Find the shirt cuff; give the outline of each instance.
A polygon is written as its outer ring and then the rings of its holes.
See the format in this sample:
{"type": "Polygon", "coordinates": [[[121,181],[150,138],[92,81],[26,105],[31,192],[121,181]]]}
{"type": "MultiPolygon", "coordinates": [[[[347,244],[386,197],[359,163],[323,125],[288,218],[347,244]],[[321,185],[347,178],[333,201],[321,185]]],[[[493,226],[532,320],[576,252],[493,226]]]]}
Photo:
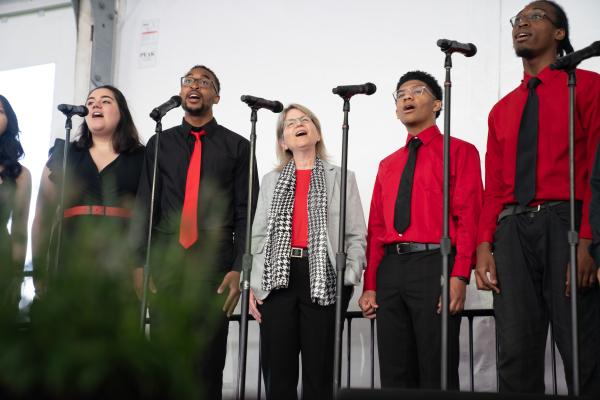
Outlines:
{"type": "Polygon", "coordinates": [[[452,267],[451,277],[464,277],[467,281],[470,279],[471,271],[471,257],[466,257],[456,255],[455,262],[453,268],[452,267]]]}
{"type": "Polygon", "coordinates": [[[487,243],[493,244],[495,231],[496,231],[496,227],[495,225],[493,229],[486,229],[479,233],[477,241],[477,244],[480,244],[484,242],[489,242],[487,243]]]}

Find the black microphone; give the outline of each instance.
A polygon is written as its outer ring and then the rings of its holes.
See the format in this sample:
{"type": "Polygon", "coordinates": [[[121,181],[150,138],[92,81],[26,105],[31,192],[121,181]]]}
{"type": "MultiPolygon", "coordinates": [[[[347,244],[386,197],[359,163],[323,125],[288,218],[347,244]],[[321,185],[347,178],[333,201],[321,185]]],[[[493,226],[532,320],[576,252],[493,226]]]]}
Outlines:
{"type": "Polygon", "coordinates": [[[332,93],[340,96],[347,99],[351,97],[356,94],[362,94],[371,95],[376,92],[376,85],[369,82],[361,85],[352,85],[338,86],[332,89],[332,93]]]}
{"type": "Polygon", "coordinates": [[[578,64],[587,59],[596,56],[600,56],[600,41],[596,41],[590,45],[580,50],[576,51],[557,59],[550,67],[553,70],[569,70],[575,68],[578,64]]]}
{"type": "Polygon", "coordinates": [[[161,120],[164,115],[171,110],[180,106],[182,101],[181,97],[177,95],[173,96],[166,102],[153,109],[149,115],[155,122],[161,120]]]}
{"type": "Polygon", "coordinates": [[[275,113],[280,113],[283,109],[283,105],[280,101],[275,101],[267,100],[263,98],[256,97],[249,95],[241,95],[241,101],[246,103],[249,107],[257,109],[265,108],[275,113]]]}
{"type": "Polygon", "coordinates": [[[57,106],[58,110],[64,114],[68,117],[72,117],[73,115],[77,115],[81,117],[85,117],[88,113],[89,112],[87,107],[82,105],[79,106],[67,104],[61,104],[57,106]]]}
{"type": "Polygon", "coordinates": [[[457,41],[445,39],[439,39],[437,42],[437,46],[440,47],[443,52],[452,54],[450,53],[458,52],[468,57],[472,57],[477,53],[477,49],[475,45],[471,43],[462,43],[457,41]]]}

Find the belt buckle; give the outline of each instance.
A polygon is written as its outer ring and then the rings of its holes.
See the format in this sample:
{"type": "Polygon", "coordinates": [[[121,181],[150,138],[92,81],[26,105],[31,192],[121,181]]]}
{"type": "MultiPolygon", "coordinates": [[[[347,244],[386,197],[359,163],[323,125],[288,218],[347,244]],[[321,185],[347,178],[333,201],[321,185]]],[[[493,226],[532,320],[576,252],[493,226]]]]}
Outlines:
{"type": "Polygon", "coordinates": [[[298,248],[292,247],[290,253],[290,257],[298,258],[302,258],[303,254],[303,250],[302,248],[298,248]]]}
{"type": "Polygon", "coordinates": [[[105,206],[93,205],[91,206],[90,207],[90,214],[93,215],[105,215],[105,206]]]}
{"type": "Polygon", "coordinates": [[[410,243],[396,243],[395,248],[396,246],[396,253],[399,255],[406,254],[411,252],[411,248],[410,243]]]}
{"type": "Polygon", "coordinates": [[[542,210],[543,203],[541,203],[536,206],[532,207],[528,210],[527,214],[529,217],[530,218],[534,218],[536,214],[542,210]]]}

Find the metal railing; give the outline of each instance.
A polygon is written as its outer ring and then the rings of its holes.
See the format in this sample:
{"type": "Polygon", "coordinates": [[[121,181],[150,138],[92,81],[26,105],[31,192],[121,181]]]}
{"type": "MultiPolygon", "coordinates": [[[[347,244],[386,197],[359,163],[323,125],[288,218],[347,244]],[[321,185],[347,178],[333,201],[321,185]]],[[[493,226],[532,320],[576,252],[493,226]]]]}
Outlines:
{"type": "MultiPolygon", "coordinates": [[[[473,327],[475,318],[495,317],[493,309],[468,309],[461,312],[460,316],[467,319],[468,327],[468,334],[469,374],[470,380],[469,391],[475,392],[474,355],[474,331],[473,327]]],[[[352,321],[359,319],[364,319],[360,311],[349,311],[345,313],[346,329],[346,388],[351,386],[352,334],[352,321]]],[[[371,389],[375,389],[375,320],[370,320],[369,362],[370,366],[369,376],[371,389]]],[[[551,342],[552,368],[552,380],[553,394],[557,394],[556,364],[554,340],[551,327],[550,326],[551,342]]],[[[262,390],[262,379],[260,349],[260,339],[259,337],[258,362],[257,400],[261,398],[262,390]]],[[[495,354],[496,356],[496,382],[498,388],[499,380],[497,364],[499,348],[496,334],[495,354]]],[[[229,322],[240,322],[240,314],[230,316],[229,322]]],[[[254,320],[250,315],[249,320],[254,320]]]]}

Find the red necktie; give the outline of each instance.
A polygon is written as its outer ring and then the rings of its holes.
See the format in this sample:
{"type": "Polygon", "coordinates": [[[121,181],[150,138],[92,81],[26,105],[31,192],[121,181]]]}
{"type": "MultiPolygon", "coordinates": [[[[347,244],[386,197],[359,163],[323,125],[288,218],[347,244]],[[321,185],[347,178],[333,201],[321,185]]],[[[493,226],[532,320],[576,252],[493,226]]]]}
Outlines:
{"type": "Polygon", "coordinates": [[[187,249],[195,243],[198,239],[197,218],[198,202],[201,166],[201,157],[202,145],[200,137],[206,133],[204,130],[199,132],[192,131],[189,133],[195,136],[195,142],[188,169],[185,191],[185,195],[182,212],[181,219],[179,241],[182,246],[187,249]]]}

